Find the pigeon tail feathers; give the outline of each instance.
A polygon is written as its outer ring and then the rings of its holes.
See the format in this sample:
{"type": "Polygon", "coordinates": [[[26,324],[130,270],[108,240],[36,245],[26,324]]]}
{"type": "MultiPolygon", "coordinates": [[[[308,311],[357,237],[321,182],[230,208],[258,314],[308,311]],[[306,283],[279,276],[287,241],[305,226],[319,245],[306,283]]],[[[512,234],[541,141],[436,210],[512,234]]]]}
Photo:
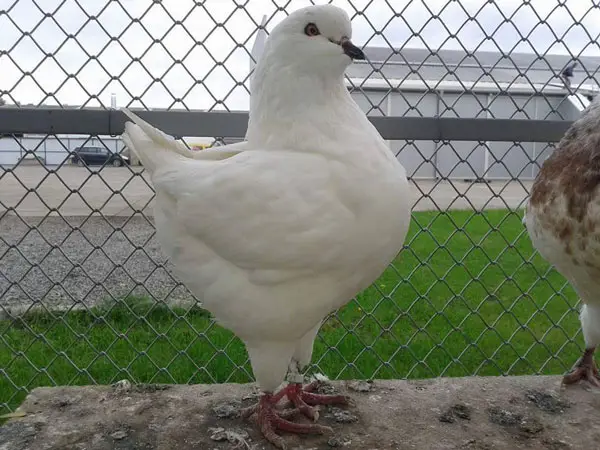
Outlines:
{"type": "Polygon", "coordinates": [[[122,138],[125,144],[140,160],[145,168],[152,174],[159,168],[167,165],[175,159],[190,158],[192,153],[183,143],[177,141],[160,130],[154,127],[126,108],[122,108],[121,110],[134,122],[126,122],[124,131],[122,138]]]}

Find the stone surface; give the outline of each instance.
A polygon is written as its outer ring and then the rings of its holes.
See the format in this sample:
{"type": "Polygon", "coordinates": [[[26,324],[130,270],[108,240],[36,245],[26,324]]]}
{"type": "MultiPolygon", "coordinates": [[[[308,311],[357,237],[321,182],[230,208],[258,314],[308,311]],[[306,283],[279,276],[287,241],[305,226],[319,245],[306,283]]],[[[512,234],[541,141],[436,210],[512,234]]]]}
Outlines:
{"type": "MultiPolygon", "coordinates": [[[[475,377],[471,378],[448,378],[418,381],[374,381],[367,392],[349,388],[346,382],[331,382],[335,390],[351,396],[355,404],[343,409],[322,409],[319,423],[333,427],[334,435],[296,437],[283,433],[289,449],[322,450],[336,448],[367,450],[513,450],[596,449],[600,440],[600,392],[586,389],[582,386],[561,387],[561,377],[475,377]],[[348,422],[339,418],[353,417],[348,422]]],[[[19,409],[26,416],[12,419],[0,427],[0,450],[141,450],[232,449],[269,450],[274,448],[264,442],[251,421],[237,416],[236,408],[253,404],[255,385],[134,385],[120,383],[111,386],[42,388],[33,390],[19,409]]]]}

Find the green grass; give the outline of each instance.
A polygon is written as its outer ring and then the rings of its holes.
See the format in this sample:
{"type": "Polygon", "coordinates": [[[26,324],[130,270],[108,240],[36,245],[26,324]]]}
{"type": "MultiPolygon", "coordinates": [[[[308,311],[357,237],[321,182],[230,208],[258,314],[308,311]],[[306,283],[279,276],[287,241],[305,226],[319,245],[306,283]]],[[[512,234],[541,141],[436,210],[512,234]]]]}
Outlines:
{"type": "MultiPolygon", "coordinates": [[[[521,222],[522,211],[493,210],[479,215],[469,211],[447,213],[415,213],[407,242],[408,247],[376,283],[325,323],[315,346],[313,362],[331,378],[419,378],[437,376],[562,373],[580,356],[581,339],[576,309],[577,298],[570,286],[535,253],[521,222]]],[[[125,378],[141,382],[191,383],[222,382],[246,382],[251,380],[251,371],[243,345],[229,332],[214,324],[207,312],[198,308],[186,310],[151,304],[141,299],[127,299],[120,303],[86,312],[74,312],[58,315],[32,313],[15,322],[0,321],[0,414],[14,407],[23,399],[27,389],[42,385],[109,383],[125,378]]]]}

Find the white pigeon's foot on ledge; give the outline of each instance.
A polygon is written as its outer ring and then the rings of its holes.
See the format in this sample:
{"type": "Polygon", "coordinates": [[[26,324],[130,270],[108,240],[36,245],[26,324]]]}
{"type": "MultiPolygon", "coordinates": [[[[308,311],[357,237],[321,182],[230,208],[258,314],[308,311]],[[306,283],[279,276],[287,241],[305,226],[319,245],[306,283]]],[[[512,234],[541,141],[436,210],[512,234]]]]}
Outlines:
{"type": "Polygon", "coordinates": [[[344,395],[340,395],[318,394],[313,392],[319,387],[320,383],[319,381],[315,381],[303,387],[299,384],[291,384],[286,388],[287,390],[286,395],[295,406],[302,411],[295,402],[298,401],[310,406],[325,405],[337,405],[344,406],[351,405],[352,403],[351,399],[344,395]]]}
{"type": "Polygon", "coordinates": [[[582,358],[575,369],[570,373],[564,376],[563,383],[567,385],[574,384],[580,381],[585,380],[591,385],[597,388],[600,388],[600,375],[593,356],[595,349],[591,348],[585,350],[582,358]]]}
{"type": "Polygon", "coordinates": [[[255,413],[256,421],[262,433],[266,439],[278,448],[285,450],[286,445],[282,437],[277,434],[277,430],[298,434],[317,434],[334,433],[330,427],[314,424],[304,424],[292,422],[286,419],[293,417],[301,409],[283,410],[281,411],[276,409],[276,405],[283,395],[278,394],[263,394],[259,400],[258,404],[245,409],[241,412],[242,417],[248,417],[255,413]]]}

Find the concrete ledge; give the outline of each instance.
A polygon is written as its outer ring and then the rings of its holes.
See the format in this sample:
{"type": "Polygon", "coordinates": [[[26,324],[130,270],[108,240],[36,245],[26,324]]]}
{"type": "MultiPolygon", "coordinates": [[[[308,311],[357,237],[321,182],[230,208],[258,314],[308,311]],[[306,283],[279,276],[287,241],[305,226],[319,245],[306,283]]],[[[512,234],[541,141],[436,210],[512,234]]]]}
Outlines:
{"type": "MultiPolygon", "coordinates": [[[[324,449],[339,448],[367,450],[447,450],[451,449],[494,450],[544,449],[548,450],[597,449],[600,441],[600,394],[579,386],[561,388],[561,377],[474,377],[418,381],[376,381],[372,384],[335,382],[323,388],[350,393],[357,405],[343,409],[322,409],[319,422],[332,426],[335,435],[303,437],[284,435],[289,449],[324,449]]],[[[126,382],[111,386],[40,388],[33,390],[19,409],[26,416],[12,419],[0,428],[0,450],[106,450],[111,449],[138,450],[234,449],[272,449],[260,437],[250,421],[235,417],[236,406],[253,403],[254,385],[148,385],[132,386],[126,382]]]]}

